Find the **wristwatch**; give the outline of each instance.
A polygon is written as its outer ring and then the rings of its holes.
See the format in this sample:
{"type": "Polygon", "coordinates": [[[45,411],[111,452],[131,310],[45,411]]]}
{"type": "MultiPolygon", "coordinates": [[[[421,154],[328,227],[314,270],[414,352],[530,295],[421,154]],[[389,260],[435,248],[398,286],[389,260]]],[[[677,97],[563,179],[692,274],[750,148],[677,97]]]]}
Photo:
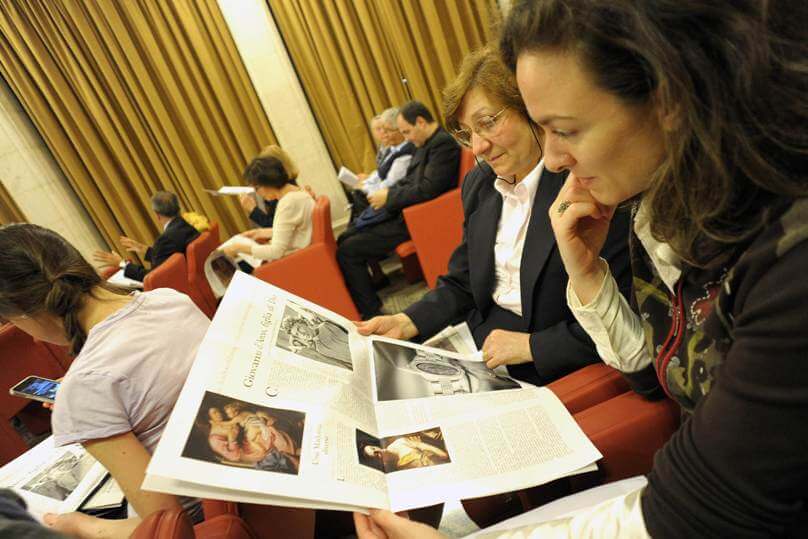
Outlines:
{"type": "Polygon", "coordinates": [[[446,362],[416,355],[411,362],[411,368],[417,372],[420,376],[429,382],[434,395],[450,395],[467,393],[471,392],[469,380],[465,371],[461,368],[446,362]]]}

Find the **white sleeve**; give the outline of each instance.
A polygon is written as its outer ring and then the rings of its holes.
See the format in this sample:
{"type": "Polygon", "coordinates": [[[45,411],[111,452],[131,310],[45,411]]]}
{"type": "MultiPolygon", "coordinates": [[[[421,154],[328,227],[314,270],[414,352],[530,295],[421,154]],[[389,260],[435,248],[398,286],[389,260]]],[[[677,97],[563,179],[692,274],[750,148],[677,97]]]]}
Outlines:
{"type": "Polygon", "coordinates": [[[273,223],[273,231],[271,241],[264,245],[252,245],[251,255],[259,259],[269,261],[275,260],[285,255],[292,243],[296,231],[302,222],[304,215],[304,205],[297,196],[285,203],[283,199],[278,205],[273,223]]]}
{"type": "Polygon", "coordinates": [[[387,178],[381,182],[382,188],[389,188],[403,178],[406,174],[407,169],[412,158],[412,155],[404,155],[395,159],[387,175],[387,178]]]}
{"type": "Polygon", "coordinates": [[[605,363],[623,372],[636,372],[646,367],[653,360],[653,355],[648,349],[641,319],[631,308],[629,304],[621,294],[605,260],[601,259],[601,263],[605,266],[606,272],[601,288],[593,300],[588,305],[582,305],[579,299],[568,282],[567,289],[567,302],[575,318],[592,339],[600,356],[605,363]]]}
{"type": "Polygon", "coordinates": [[[595,539],[618,537],[622,539],[650,539],[642,514],[641,501],[642,488],[628,494],[601,503],[590,508],[580,511],[569,517],[515,529],[500,533],[483,533],[476,537],[483,539],[595,539]]]}
{"type": "Polygon", "coordinates": [[[361,190],[367,195],[371,194],[380,188],[381,181],[378,175],[378,171],[374,169],[368,176],[363,183],[361,190]]]}

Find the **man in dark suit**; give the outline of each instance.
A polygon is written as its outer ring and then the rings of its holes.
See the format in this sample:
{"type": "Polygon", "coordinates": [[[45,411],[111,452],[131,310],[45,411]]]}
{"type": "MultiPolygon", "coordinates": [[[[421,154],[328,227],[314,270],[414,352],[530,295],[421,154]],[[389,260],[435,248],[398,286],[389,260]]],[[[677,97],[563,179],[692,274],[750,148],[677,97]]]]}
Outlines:
{"type": "Polygon", "coordinates": [[[417,148],[408,167],[405,177],[389,188],[376,191],[367,198],[373,211],[365,212],[356,219],[340,237],[338,243],[337,258],[350,293],[364,320],[380,314],[381,302],[374,289],[373,282],[368,270],[368,264],[390,255],[397,245],[409,239],[409,235],[401,213],[404,208],[433,198],[456,186],[460,155],[460,148],[456,141],[436,122],[428,109],[421,102],[411,101],[402,106],[397,117],[397,123],[401,134],[417,148]]]}
{"type": "MultiPolygon", "coordinates": [[[[478,348],[485,350],[484,343],[491,349],[494,340],[504,344],[497,353],[504,354],[509,373],[516,378],[538,385],[543,385],[589,364],[599,361],[597,352],[591,340],[574,318],[566,303],[567,276],[555,242],[547,211],[563,184],[567,174],[543,170],[533,204],[524,243],[520,275],[521,316],[498,305],[492,297],[498,282],[495,267],[495,241],[504,201],[495,188],[495,174],[487,164],[480,164],[470,172],[463,183],[462,194],[465,219],[463,239],[451,257],[447,274],[439,278],[437,286],[403,313],[385,319],[407,318],[414,328],[400,337],[411,338],[414,332],[421,339],[426,339],[449,325],[466,319],[478,348]],[[515,346],[517,334],[524,336],[524,351],[515,346]]],[[[621,209],[614,217],[601,256],[607,260],[624,295],[629,293],[631,285],[627,240],[629,233],[629,214],[621,209]]],[[[371,332],[386,331],[370,328],[371,332]]]]}
{"type": "MultiPolygon", "coordinates": [[[[121,237],[121,242],[127,250],[138,253],[142,258],[150,263],[152,270],[158,266],[175,253],[184,253],[189,243],[198,237],[199,232],[182,218],[177,195],[166,191],[159,191],[152,198],[152,208],[157,216],[157,220],[163,231],[156,239],[151,247],[126,237],[121,237]]],[[[126,262],[124,266],[124,276],[131,279],[141,281],[145,278],[147,271],[142,265],[130,262],[126,262]]],[[[94,259],[106,265],[123,265],[122,258],[116,252],[95,252],[94,259]]]]}

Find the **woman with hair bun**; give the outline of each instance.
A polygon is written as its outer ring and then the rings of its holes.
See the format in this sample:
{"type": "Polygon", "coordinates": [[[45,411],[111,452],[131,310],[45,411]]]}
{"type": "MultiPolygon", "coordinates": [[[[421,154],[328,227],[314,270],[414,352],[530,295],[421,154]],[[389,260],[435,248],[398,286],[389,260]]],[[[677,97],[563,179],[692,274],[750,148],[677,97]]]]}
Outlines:
{"type": "MultiPolygon", "coordinates": [[[[188,297],[172,290],[162,289],[131,295],[107,284],[73,246],[56,233],[36,225],[15,224],[0,227],[0,316],[36,339],[69,347],[75,357],[63,379],[53,408],[52,427],[56,446],[79,443],[107,469],[120,486],[137,515],[144,517],[158,510],[171,509],[181,503],[194,521],[202,517],[198,501],[140,490],[151,454],[158,442],[210,321],[188,297]]],[[[78,513],[45,516],[46,523],[61,532],[80,537],[128,537],[141,519],[105,520],[78,513]]]]}

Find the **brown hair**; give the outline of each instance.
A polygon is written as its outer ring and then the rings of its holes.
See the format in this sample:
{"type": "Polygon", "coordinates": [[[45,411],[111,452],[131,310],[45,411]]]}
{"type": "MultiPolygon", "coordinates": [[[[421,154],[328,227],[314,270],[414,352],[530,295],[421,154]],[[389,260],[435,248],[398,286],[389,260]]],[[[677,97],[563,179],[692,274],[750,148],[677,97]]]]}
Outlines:
{"type": "Polygon", "coordinates": [[[273,157],[279,160],[282,164],[290,180],[295,184],[299,174],[299,169],[287,152],[277,145],[269,145],[262,149],[258,157],[273,157]]]}
{"type": "Polygon", "coordinates": [[[598,86],[630,105],[651,105],[676,119],[677,125],[665,134],[666,155],[645,195],[651,214],[651,231],[657,239],[668,242],[680,255],[696,266],[719,262],[730,246],[745,241],[767,223],[769,208],[776,197],[808,196],[808,102],[808,72],[805,24],[807,2],[772,2],[765,0],[707,0],[699,2],[676,0],[520,0],[513,6],[503,26],[500,47],[504,62],[513,70],[520,53],[544,50],[575,51],[598,86]]]}
{"type": "Polygon", "coordinates": [[[279,189],[290,183],[294,183],[289,177],[286,168],[280,159],[270,156],[264,156],[253,159],[247,166],[243,174],[244,180],[250,185],[256,187],[269,187],[279,189]]]}
{"type": "Polygon", "coordinates": [[[466,55],[454,80],[447,85],[443,91],[443,113],[448,131],[460,130],[458,117],[461,104],[467,93],[474,88],[481,88],[487,96],[503,105],[520,113],[524,118],[529,119],[525,104],[522,99],[513,74],[503,62],[496,48],[487,46],[476,50],[466,55]]]}
{"type": "Polygon", "coordinates": [[[86,339],[86,333],[79,323],[78,314],[89,294],[97,287],[124,295],[128,293],[106,283],[74,247],[58,234],[40,226],[29,224],[13,224],[0,227],[0,316],[7,317],[48,313],[62,319],[67,336],[71,343],[71,354],[78,355],[86,339]]]}

